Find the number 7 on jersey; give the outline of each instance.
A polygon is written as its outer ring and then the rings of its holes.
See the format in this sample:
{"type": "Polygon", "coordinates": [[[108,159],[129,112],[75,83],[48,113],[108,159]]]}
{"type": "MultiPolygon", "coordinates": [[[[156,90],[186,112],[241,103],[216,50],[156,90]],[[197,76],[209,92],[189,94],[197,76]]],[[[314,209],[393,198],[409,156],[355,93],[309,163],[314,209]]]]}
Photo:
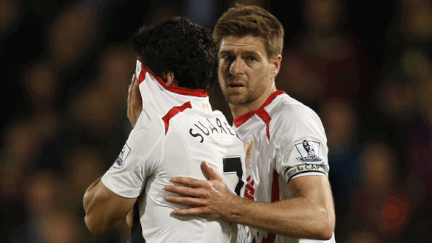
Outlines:
{"type": "Polygon", "coordinates": [[[240,195],[241,189],[244,185],[244,181],[242,180],[243,172],[241,161],[241,157],[225,157],[227,158],[223,158],[223,162],[224,180],[225,184],[227,184],[228,188],[232,190],[238,195],[240,195]],[[235,189],[233,190],[234,185],[235,185],[235,189]],[[236,176],[235,178],[233,177],[236,176]]]}

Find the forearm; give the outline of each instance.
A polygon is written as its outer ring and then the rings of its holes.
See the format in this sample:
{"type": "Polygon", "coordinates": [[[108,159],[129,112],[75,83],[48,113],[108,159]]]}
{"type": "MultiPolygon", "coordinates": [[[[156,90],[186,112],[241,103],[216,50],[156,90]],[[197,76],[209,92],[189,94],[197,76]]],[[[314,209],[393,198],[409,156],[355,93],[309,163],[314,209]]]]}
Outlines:
{"type": "Polygon", "coordinates": [[[332,237],[335,225],[335,217],[333,200],[330,185],[327,178],[323,176],[305,176],[296,178],[290,181],[289,186],[294,198],[284,200],[272,203],[256,202],[240,197],[229,192],[220,176],[211,168],[207,166],[203,166],[203,170],[212,179],[208,181],[202,181],[191,178],[183,177],[175,177],[171,180],[175,185],[166,185],[165,190],[178,194],[180,196],[167,196],[165,199],[169,202],[189,206],[190,208],[173,210],[173,215],[194,216],[201,216],[216,219],[222,218],[227,221],[250,226],[259,229],[295,238],[306,238],[326,240],[332,237]]]}
{"type": "Polygon", "coordinates": [[[325,209],[305,198],[295,198],[272,203],[255,202],[250,200],[238,197],[233,204],[229,213],[225,216],[228,221],[246,225],[259,229],[295,238],[327,239],[331,237],[334,228],[331,214],[325,209]]]}

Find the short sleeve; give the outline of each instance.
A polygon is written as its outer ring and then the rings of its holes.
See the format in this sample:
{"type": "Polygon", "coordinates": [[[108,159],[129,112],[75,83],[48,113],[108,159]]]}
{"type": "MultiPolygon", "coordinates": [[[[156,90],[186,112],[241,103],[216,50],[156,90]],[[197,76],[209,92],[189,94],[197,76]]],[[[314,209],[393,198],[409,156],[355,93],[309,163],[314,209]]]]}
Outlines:
{"type": "Polygon", "coordinates": [[[327,141],[322,123],[318,116],[311,110],[305,107],[300,112],[296,111],[290,114],[290,119],[285,118],[281,121],[285,124],[280,125],[285,129],[280,129],[280,135],[276,141],[276,169],[279,174],[283,176],[286,182],[288,182],[292,179],[300,176],[311,175],[321,175],[328,176],[329,169],[327,156],[328,152],[327,141]]]}
{"type": "Polygon", "coordinates": [[[162,158],[163,143],[164,134],[160,118],[150,110],[142,112],[135,126],[132,130],[125,144],[120,152],[118,157],[112,166],[104,175],[101,180],[106,187],[118,195],[127,198],[134,198],[139,196],[143,189],[146,178],[150,176],[156,169],[162,158]]]}

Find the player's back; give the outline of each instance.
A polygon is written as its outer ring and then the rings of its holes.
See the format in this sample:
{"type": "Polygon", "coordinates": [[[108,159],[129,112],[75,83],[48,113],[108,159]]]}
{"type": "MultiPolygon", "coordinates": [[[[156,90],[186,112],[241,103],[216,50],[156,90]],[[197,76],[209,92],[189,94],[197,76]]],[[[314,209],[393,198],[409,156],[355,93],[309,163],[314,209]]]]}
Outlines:
{"type": "Polygon", "coordinates": [[[229,242],[231,229],[228,222],[211,220],[200,217],[186,217],[174,216],[170,214],[174,208],[180,207],[169,203],[163,200],[169,193],[164,190],[164,186],[170,183],[170,179],[175,176],[183,176],[206,180],[200,168],[200,164],[205,161],[223,175],[224,170],[230,174],[224,176],[233,178],[235,183],[229,183],[233,192],[239,181],[238,176],[242,177],[243,145],[230,128],[220,112],[205,112],[189,109],[176,115],[170,119],[168,130],[165,137],[163,158],[154,170],[153,174],[146,181],[145,191],[139,199],[140,210],[142,213],[141,220],[143,235],[147,242],[229,242]]]}
{"type": "MultiPolygon", "coordinates": [[[[143,167],[145,178],[145,187],[138,200],[142,234],[146,242],[190,242],[215,243],[230,242],[231,228],[227,221],[211,220],[200,217],[187,217],[175,216],[171,214],[172,210],[180,206],[165,202],[165,196],[170,194],[164,190],[165,185],[171,184],[171,178],[177,176],[191,177],[202,180],[206,179],[201,170],[201,163],[205,161],[223,175],[226,185],[234,192],[240,194],[244,179],[244,151],[243,144],[231,128],[225,117],[220,111],[212,111],[208,98],[183,91],[179,93],[174,88],[168,91],[159,83],[152,79],[146,80],[140,86],[140,91],[143,97],[143,112],[139,120],[143,124],[136,126],[143,126],[143,134],[147,134],[154,143],[149,146],[142,147],[143,150],[148,150],[149,156],[142,159],[147,165],[143,167]]],[[[138,127],[136,133],[140,133],[138,127]]]]}

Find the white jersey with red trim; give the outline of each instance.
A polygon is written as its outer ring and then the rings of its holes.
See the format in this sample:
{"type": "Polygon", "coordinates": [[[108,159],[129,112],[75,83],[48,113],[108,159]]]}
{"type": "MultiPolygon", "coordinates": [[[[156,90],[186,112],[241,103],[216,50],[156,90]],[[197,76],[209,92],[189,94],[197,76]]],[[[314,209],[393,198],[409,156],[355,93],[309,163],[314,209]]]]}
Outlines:
{"type": "Polygon", "coordinates": [[[115,193],[123,197],[132,198],[138,197],[139,215],[144,240],[148,243],[163,242],[176,242],[223,243],[230,242],[232,235],[231,225],[227,222],[220,220],[211,220],[200,217],[186,217],[170,215],[172,211],[180,206],[165,201],[165,196],[173,194],[164,190],[164,186],[170,184],[171,177],[180,176],[190,177],[202,180],[206,180],[201,170],[200,164],[205,161],[223,175],[225,182],[230,189],[240,195],[244,190],[244,160],[245,154],[243,144],[220,111],[212,111],[207,94],[204,90],[193,90],[176,87],[167,87],[161,79],[154,76],[150,70],[138,61],[137,70],[140,91],[143,98],[143,110],[139,118],[118,158],[113,165],[102,178],[104,185],[115,193]]]}
{"type": "MultiPolygon", "coordinates": [[[[282,91],[275,91],[258,110],[249,112],[235,119],[233,128],[244,143],[246,154],[246,186],[244,196],[251,200],[263,202],[271,202],[293,198],[293,195],[288,186],[289,181],[299,176],[318,175],[328,176],[329,168],[327,158],[328,149],[326,135],[321,121],[316,113],[308,107],[292,98],[282,91]]],[[[237,242],[246,243],[309,243],[326,242],[331,243],[335,242],[334,237],[327,241],[303,239],[295,239],[247,227],[241,225],[237,242]]]]}

